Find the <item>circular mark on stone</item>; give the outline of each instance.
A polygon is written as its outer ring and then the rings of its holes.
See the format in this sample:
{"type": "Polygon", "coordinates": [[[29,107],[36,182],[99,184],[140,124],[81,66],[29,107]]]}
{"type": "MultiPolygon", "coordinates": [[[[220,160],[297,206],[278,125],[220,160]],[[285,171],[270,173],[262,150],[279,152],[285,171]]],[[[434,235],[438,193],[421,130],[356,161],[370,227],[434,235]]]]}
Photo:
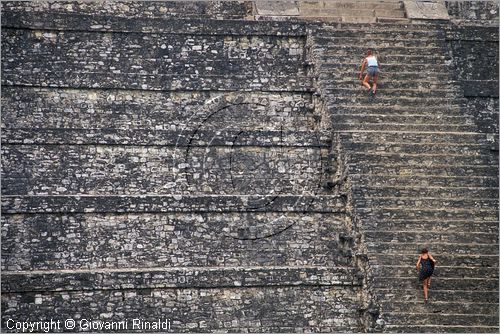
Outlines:
{"type": "Polygon", "coordinates": [[[266,194],[267,196],[257,200],[247,203],[247,210],[258,210],[270,205],[279,195],[285,191],[286,183],[284,175],[288,169],[286,155],[283,151],[282,125],[280,131],[280,141],[276,144],[280,147],[279,154],[281,158],[278,169],[274,168],[269,168],[268,164],[274,160],[268,156],[266,149],[254,155],[254,159],[245,154],[245,152],[239,152],[239,147],[244,147],[237,145],[239,138],[245,135],[245,131],[239,131],[233,139],[233,143],[231,153],[229,157],[230,169],[230,175],[232,187],[235,193],[254,194],[266,194]],[[254,175],[251,178],[245,177],[251,173],[254,175]],[[281,177],[277,173],[282,174],[281,177]]]}
{"type": "Polygon", "coordinates": [[[259,103],[242,96],[231,97],[223,96],[217,98],[193,120],[191,131],[182,139],[187,141],[183,162],[179,164],[188,185],[188,192],[249,196],[241,216],[246,217],[223,227],[224,234],[233,238],[243,240],[253,240],[275,236],[293,226],[300,218],[297,208],[304,212],[308,211],[320,186],[322,177],[322,160],[318,135],[312,131],[314,139],[309,145],[302,145],[300,136],[290,124],[291,112],[277,107],[272,108],[267,104],[259,103]],[[285,212],[278,213],[273,207],[274,202],[282,195],[289,199],[290,203],[279,203],[281,209],[286,208],[285,212]],[[250,215],[257,215],[263,219],[254,219],[250,215]],[[269,212],[264,215],[267,207],[269,212]]]}

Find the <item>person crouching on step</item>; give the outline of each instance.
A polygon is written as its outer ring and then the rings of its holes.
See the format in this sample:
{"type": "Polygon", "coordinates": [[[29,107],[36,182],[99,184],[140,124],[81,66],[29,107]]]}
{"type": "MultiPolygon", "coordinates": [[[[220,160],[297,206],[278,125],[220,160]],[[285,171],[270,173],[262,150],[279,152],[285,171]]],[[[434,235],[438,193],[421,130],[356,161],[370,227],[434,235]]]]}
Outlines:
{"type": "Polygon", "coordinates": [[[424,297],[424,302],[427,303],[428,301],[428,290],[430,287],[431,277],[434,271],[436,261],[428,251],[426,248],[422,249],[421,254],[418,259],[416,266],[417,270],[419,270],[419,280],[423,283],[424,297]]]}
{"type": "Polygon", "coordinates": [[[363,80],[361,84],[367,88],[369,93],[375,94],[377,89],[377,84],[379,69],[379,63],[376,56],[373,54],[372,50],[368,50],[365,57],[362,62],[361,66],[361,70],[359,76],[359,80],[363,80]],[[370,85],[368,80],[372,79],[373,83],[372,88],[370,85]],[[367,73],[363,79],[363,73],[366,68],[367,73]]]}

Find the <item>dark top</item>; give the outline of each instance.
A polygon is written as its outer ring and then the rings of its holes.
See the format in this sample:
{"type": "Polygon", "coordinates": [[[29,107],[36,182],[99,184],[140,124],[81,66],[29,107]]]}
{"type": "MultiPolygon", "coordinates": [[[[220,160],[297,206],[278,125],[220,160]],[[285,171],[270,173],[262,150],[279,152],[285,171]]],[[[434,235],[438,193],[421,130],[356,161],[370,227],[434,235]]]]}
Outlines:
{"type": "Polygon", "coordinates": [[[429,258],[425,259],[421,259],[420,264],[421,266],[419,274],[419,280],[423,280],[431,276],[432,276],[434,269],[434,265],[433,261],[429,258]]]}

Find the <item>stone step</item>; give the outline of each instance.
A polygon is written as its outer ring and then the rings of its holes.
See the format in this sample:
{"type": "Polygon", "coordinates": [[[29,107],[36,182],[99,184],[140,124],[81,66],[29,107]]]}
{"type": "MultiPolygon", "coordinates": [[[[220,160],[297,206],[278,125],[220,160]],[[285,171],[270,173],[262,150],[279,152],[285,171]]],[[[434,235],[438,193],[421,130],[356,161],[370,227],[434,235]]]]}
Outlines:
{"type": "MultiPolygon", "coordinates": [[[[355,133],[340,134],[342,139],[354,142],[364,142],[383,143],[428,144],[435,145],[442,144],[446,145],[453,144],[459,144],[470,145],[475,143],[478,145],[487,145],[486,135],[479,133],[450,133],[428,132],[423,133],[389,132],[359,132],[355,133]]],[[[394,110],[394,112],[390,109],[383,109],[383,111],[389,114],[396,114],[400,112],[400,110],[394,110]]],[[[435,115],[437,114],[437,110],[431,108],[431,112],[435,115]]],[[[413,110],[414,109],[410,110],[414,115],[419,113],[413,110]]],[[[342,107],[341,112],[346,112],[342,107]]],[[[369,110],[365,113],[370,114],[369,110]]],[[[358,109],[361,111],[365,109],[358,109]]]]}
{"type": "Polygon", "coordinates": [[[394,163],[399,163],[404,162],[409,165],[429,165],[436,164],[440,165],[447,164],[451,166],[470,165],[498,165],[498,159],[493,155],[472,155],[470,156],[458,154],[420,154],[400,153],[396,153],[376,152],[378,153],[353,152],[349,160],[349,163],[365,163],[381,165],[390,165],[394,163]]]}
{"type": "MultiPolygon", "coordinates": [[[[463,243],[461,244],[473,243],[488,244],[486,243],[498,244],[498,236],[487,232],[475,232],[474,230],[467,232],[461,232],[443,231],[437,228],[435,231],[412,231],[397,229],[390,231],[368,230],[364,231],[365,240],[373,242],[379,241],[383,242],[406,243],[437,243],[441,242],[452,243],[463,243]]],[[[365,229],[369,227],[366,226],[365,229]]]]}
{"type": "Polygon", "coordinates": [[[481,188],[498,187],[498,168],[494,168],[490,166],[461,167],[437,166],[419,167],[403,165],[399,166],[370,166],[348,165],[349,176],[353,183],[357,181],[356,187],[371,185],[387,184],[389,186],[397,186],[403,184],[408,187],[477,187],[481,188]]]}
{"type": "MultiPolygon", "coordinates": [[[[448,153],[452,154],[473,155],[491,154],[489,147],[483,144],[470,143],[454,144],[440,144],[424,143],[412,144],[408,143],[374,142],[343,142],[343,148],[356,152],[375,153],[385,152],[390,153],[425,153],[444,154],[448,153]]],[[[402,123],[398,116],[367,116],[365,117],[359,116],[360,122],[375,123],[378,118],[385,122],[392,121],[395,123],[402,123]],[[376,117],[375,122],[371,117],[376,117]]],[[[430,122],[426,116],[406,116],[408,120],[413,123],[429,121],[429,123],[436,123],[436,121],[430,122]]],[[[449,124],[458,123],[456,118],[445,117],[437,119],[449,124]]],[[[342,115],[332,118],[335,120],[347,120],[342,115]]]]}
{"type": "MultiPolygon", "coordinates": [[[[382,66],[388,63],[395,63],[402,64],[400,63],[413,64],[429,64],[433,63],[440,64],[445,64],[451,60],[450,56],[437,54],[433,55],[414,55],[398,54],[388,53],[386,54],[379,54],[378,58],[382,66]]],[[[341,54],[336,50],[329,51],[325,51],[321,56],[321,61],[327,61],[341,63],[358,63],[359,66],[364,58],[364,54],[341,54]]]]}
{"type": "Polygon", "coordinates": [[[451,333],[463,333],[467,332],[476,333],[497,333],[500,327],[496,326],[481,326],[483,325],[476,326],[460,325],[462,326],[444,325],[411,325],[406,324],[402,325],[387,325],[384,327],[386,331],[390,332],[409,333],[436,333],[440,332],[451,333]]]}
{"type": "Polygon", "coordinates": [[[386,98],[390,98],[391,97],[397,99],[401,97],[410,98],[418,98],[422,99],[433,98],[459,98],[464,96],[459,91],[451,89],[421,89],[407,88],[403,89],[399,88],[387,88],[381,83],[377,83],[377,91],[379,95],[372,97],[365,87],[361,85],[361,81],[350,86],[343,86],[339,85],[332,87],[325,87],[322,91],[323,94],[327,94],[332,97],[359,97],[364,98],[369,97],[375,99],[381,95],[386,98]]]}
{"type": "Polygon", "coordinates": [[[386,197],[390,196],[399,197],[414,198],[431,197],[445,199],[457,199],[461,198],[476,199],[498,199],[499,193],[499,187],[487,187],[483,188],[473,187],[406,187],[397,185],[395,186],[389,186],[383,185],[377,186],[369,185],[371,186],[360,185],[352,188],[353,194],[362,198],[370,198],[375,199],[381,197],[386,197]]]}
{"type": "Polygon", "coordinates": [[[363,230],[374,232],[388,233],[390,241],[396,241],[400,239],[411,239],[406,235],[415,236],[418,238],[412,237],[412,240],[417,240],[423,236],[433,234],[437,236],[444,233],[443,239],[456,239],[462,237],[459,231],[462,226],[469,227],[469,232],[479,236],[482,234],[498,234],[498,226],[491,223],[494,218],[481,220],[480,218],[472,221],[467,220],[468,224],[459,219],[442,219],[438,221],[435,219],[423,217],[419,219],[413,218],[413,220],[407,219],[371,219],[367,216],[363,221],[363,230]],[[402,236],[391,237],[389,233],[401,231],[402,236]]]}
{"type": "Polygon", "coordinates": [[[333,127],[335,132],[339,132],[353,130],[361,131],[383,130],[412,131],[424,131],[426,130],[431,131],[454,132],[462,132],[471,131],[475,130],[475,126],[469,125],[438,124],[408,124],[403,122],[401,123],[334,123],[333,127]]]}
{"type": "Polygon", "coordinates": [[[444,31],[427,31],[423,30],[417,31],[412,30],[406,31],[402,29],[398,31],[376,30],[367,30],[369,31],[346,29],[321,29],[316,32],[314,36],[325,38],[346,37],[363,39],[393,39],[397,40],[410,39],[416,40],[427,39],[443,39],[445,36],[444,31]]]}
{"type": "MultiPolygon", "coordinates": [[[[359,124],[359,125],[368,124],[387,124],[391,123],[396,124],[421,125],[454,125],[466,128],[467,127],[471,128],[473,122],[465,117],[441,115],[394,115],[352,114],[343,114],[341,111],[332,115],[331,118],[334,123],[359,124]]],[[[430,144],[417,144],[413,146],[406,144],[399,147],[395,144],[371,143],[356,143],[350,144],[345,143],[345,147],[351,149],[367,151],[376,150],[401,152],[412,151],[417,151],[422,152],[435,150],[440,152],[445,151],[454,151],[452,147],[441,145],[433,146],[430,144]]],[[[464,150],[467,151],[476,150],[482,146],[477,145],[470,148],[464,145],[457,148],[458,151],[464,150]]],[[[484,144],[483,146],[484,150],[490,150],[484,144]]]]}
{"type": "Polygon", "coordinates": [[[426,197],[420,196],[416,198],[412,197],[402,197],[392,196],[390,197],[378,197],[361,199],[357,199],[356,204],[355,202],[356,207],[365,208],[371,207],[375,210],[379,207],[398,207],[398,206],[414,208],[439,208],[454,209],[465,208],[470,210],[481,209],[490,209],[495,210],[498,206],[498,199],[476,199],[467,197],[463,198],[451,199],[435,197],[426,197]]]}
{"type": "MultiPolygon", "coordinates": [[[[400,115],[394,114],[390,115],[370,114],[343,114],[341,110],[339,113],[332,114],[330,118],[334,124],[348,124],[352,126],[359,125],[359,130],[367,129],[371,130],[377,128],[373,125],[380,125],[380,130],[384,130],[385,124],[393,124],[396,126],[391,130],[397,130],[398,125],[413,127],[418,131],[422,126],[428,126],[428,128],[423,128],[420,130],[459,132],[471,132],[475,130],[476,126],[469,118],[457,116],[425,115],[400,115]],[[447,130],[438,130],[439,126],[447,130]]],[[[397,152],[423,152],[427,151],[446,152],[464,151],[471,152],[478,151],[481,147],[481,152],[485,153],[490,151],[489,146],[484,144],[470,147],[466,146],[454,148],[443,144],[435,146],[426,143],[409,146],[412,144],[403,144],[399,147],[395,144],[385,146],[383,142],[363,143],[358,142],[351,145],[346,145],[347,148],[353,148],[365,151],[370,151],[374,150],[378,151],[397,152]]]]}
{"type": "MultiPolygon", "coordinates": [[[[289,18],[294,22],[299,22],[306,21],[324,24],[333,23],[376,23],[378,20],[378,18],[372,15],[368,16],[341,16],[342,13],[338,13],[338,15],[333,16],[333,14],[328,15],[324,15],[320,12],[315,13],[317,14],[311,13],[310,15],[302,16],[295,16],[289,18]]],[[[278,21],[282,18],[278,16],[272,19],[278,21]]],[[[405,20],[404,18],[400,20],[405,20]]]]}
{"type": "Polygon", "coordinates": [[[373,31],[386,32],[398,32],[405,31],[403,32],[424,31],[438,31],[442,30],[447,25],[437,21],[434,22],[428,21],[424,23],[415,22],[405,23],[389,23],[365,24],[353,23],[331,24],[322,25],[321,30],[328,31],[352,31],[369,32],[373,31]]]}
{"type": "MultiPolygon", "coordinates": [[[[383,40],[363,39],[353,40],[349,37],[343,38],[336,38],[318,37],[318,40],[314,39],[314,43],[309,49],[314,57],[320,61],[328,60],[328,56],[332,53],[338,56],[353,56],[357,57],[357,61],[361,62],[366,55],[368,49],[372,50],[374,54],[382,59],[387,56],[391,55],[404,54],[405,49],[408,55],[417,56],[420,54],[424,56],[447,55],[446,45],[441,41],[435,39],[421,40],[407,40],[403,39],[391,43],[392,39],[383,40]]],[[[441,60],[439,63],[442,64],[441,60]]]]}
{"type": "MultiPolygon", "coordinates": [[[[439,332],[448,333],[497,333],[499,328],[498,326],[492,326],[472,325],[468,326],[466,325],[435,325],[431,324],[421,325],[411,325],[405,324],[401,325],[385,324],[384,327],[384,331],[394,333],[441,333],[439,332]]],[[[423,300],[421,303],[423,304],[423,300]]]]}
{"type": "MultiPolygon", "coordinates": [[[[458,144],[464,144],[477,143],[483,145],[488,145],[492,141],[487,140],[487,136],[482,133],[465,132],[459,133],[454,133],[432,132],[428,131],[424,132],[420,132],[376,131],[370,132],[354,132],[342,134],[339,136],[344,140],[365,142],[367,141],[397,143],[419,143],[442,144],[447,144],[451,143],[458,144]]],[[[383,109],[380,111],[385,111],[390,114],[391,113],[390,109],[383,109]]],[[[435,110],[434,114],[438,113],[436,109],[428,108],[431,110],[435,110]]],[[[410,110],[414,113],[418,114],[418,111],[410,110]]],[[[395,109],[395,113],[401,111],[395,109]]],[[[342,112],[346,109],[341,108],[342,112]]],[[[363,110],[363,108],[359,108],[358,110],[363,110]]],[[[368,115],[371,112],[367,112],[368,115]]]]}
{"type": "Polygon", "coordinates": [[[466,303],[458,301],[432,301],[427,304],[422,303],[422,300],[404,301],[406,302],[390,301],[391,302],[384,301],[380,301],[381,308],[383,313],[392,312],[402,313],[403,312],[428,313],[441,314],[439,313],[449,314],[453,313],[464,314],[471,314],[498,315],[498,304],[494,303],[486,303],[479,301],[466,303]]]}
{"type": "MultiPolygon", "coordinates": [[[[383,9],[400,10],[404,9],[402,3],[398,1],[384,1],[386,2],[378,1],[374,2],[368,1],[333,1],[322,1],[321,4],[323,4],[324,8],[338,8],[343,9],[347,8],[352,9],[383,9]]],[[[307,4],[306,2],[302,2],[300,6],[307,4]]],[[[312,4],[309,3],[308,5],[312,7],[312,4]]]]}
{"type": "Polygon", "coordinates": [[[417,167],[400,166],[403,168],[397,169],[390,169],[390,167],[380,166],[374,168],[359,170],[353,169],[353,175],[361,175],[359,176],[352,176],[352,180],[360,183],[359,186],[365,186],[369,188],[365,193],[373,197],[384,196],[386,186],[389,193],[392,190],[401,195],[418,193],[422,190],[421,195],[426,194],[430,197],[434,197],[438,194],[448,194],[452,197],[485,198],[489,199],[499,197],[494,193],[499,183],[492,180],[498,172],[498,168],[487,166],[454,166],[449,168],[445,165],[437,165],[419,168],[417,167]],[[448,168],[442,172],[440,168],[448,168]],[[428,188],[427,192],[422,188],[428,188]]]}
{"type": "Polygon", "coordinates": [[[370,165],[387,165],[405,163],[408,165],[438,166],[442,165],[457,166],[474,166],[481,165],[498,166],[498,158],[493,154],[489,154],[485,152],[479,152],[479,154],[468,154],[464,152],[454,154],[446,152],[444,153],[429,153],[379,152],[366,152],[358,151],[350,154],[349,163],[367,163],[370,165]]]}
{"type": "MultiPolygon", "coordinates": [[[[421,107],[388,105],[375,108],[369,105],[353,105],[339,104],[334,107],[330,105],[332,109],[332,114],[355,115],[371,115],[394,116],[414,116],[412,115],[444,117],[442,116],[465,118],[471,117],[464,113],[458,105],[444,108],[440,106],[429,107],[425,109],[421,107]]],[[[418,142],[441,140],[438,142],[446,142],[446,140],[438,139],[442,137],[449,138],[453,137],[453,141],[458,140],[459,143],[462,134],[450,134],[450,136],[438,132],[433,133],[428,131],[423,133],[407,132],[377,132],[344,134],[347,136],[355,135],[358,137],[374,136],[377,138],[398,138],[396,141],[410,137],[418,142]]],[[[486,135],[479,133],[464,134],[465,138],[460,141],[468,142],[474,134],[482,143],[486,143],[486,135]]],[[[413,141],[407,139],[408,143],[413,141]]]]}
{"type": "Polygon", "coordinates": [[[434,38],[420,39],[409,39],[403,37],[399,39],[380,37],[374,37],[370,36],[364,37],[355,37],[349,36],[345,37],[335,36],[314,36],[314,42],[328,49],[337,49],[341,46],[355,44],[363,45],[366,51],[367,48],[374,48],[375,50],[380,52],[380,48],[388,47],[393,48],[399,47],[410,48],[430,48],[428,47],[439,48],[444,47],[444,40],[438,40],[434,38]]]}
{"type": "Polygon", "coordinates": [[[450,314],[434,313],[405,313],[400,314],[396,313],[385,314],[385,317],[390,325],[406,325],[410,323],[414,326],[426,326],[430,325],[451,326],[498,326],[498,315],[462,314],[454,312],[450,314]]]}
{"type": "Polygon", "coordinates": [[[378,27],[380,31],[385,31],[389,32],[394,31],[406,31],[404,30],[413,31],[421,31],[442,30],[446,25],[445,23],[437,21],[428,21],[424,22],[415,20],[408,23],[396,23],[386,22],[379,25],[369,24],[353,24],[351,23],[339,25],[335,24],[328,24],[321,26],[321,30],[332,30],[330,31],[341,30],[368,31],[377,30],[376,28],[378,27]]]}
{"type": "Polygon", "coordinates": [[[438,262],[438,265],[442,264],[447,266],[474,267],[490,267],[494,268],[498,267],[498,244],[478,244],[470,243],[460,244],[455,242],[451,243],[440,242],[436,243],[412,243],[408,242],[404,243],[388,242],[381,241],[377,242],[367,242],[370,259],[374,265],[415,265],[421,250],[425,247],[428,248],[438,262]],[[383,250],[383,253],[377,252],[383,250]]]}
{"type": "MultiPolygon", "coordinates": [[[[498,289],[498,279],[494,278],[484,279],[486,278],[446,278],[442,276],[432,277],[431,288],[431,293],[435,290],[458,290],[481,291],[494,291],[498,289]]],[[[382,276],[375,279],[373,283],[373,288],[383,288],[389,286],[395,289],[418,289],[422,286],[418,279],[417,271],[415,270],[412,276],[406,277],[395,277],[389,272],[382,276]]]]}
{"type": "MultiPolygon", "coordinates": [[[[337,105],[354,113],[357,111],[370,111],[366,114],[373,113],[386,113],[397,114],[397,111],[413,111],[412,114],[437,114],[420,107],[420,101],[428,99],[433,99],[446,98],[449,103],[445,105],[434,105],[433,109],[441,113],[445,116],[467,115],[462,108],[460,109],[463,96],[462,90],[458,87],[451,85],[436,85],[426,79],[421,81],[415,82],[413,87],[408,85],[408,81],[398,79],[391,80],[391,77],[385,77],[377,82],[377,94],[373,97],[359,78],[359,72],[357,77],[349,76],[345,80],[337,82],[332,78],[315,80],[316,91],[327,100],[342,98],[351,98],[368,99],[374,103],[376,103],[380,100],[390,99],[398,101],[401,99],[414,99],[419,102],[414,105],[401,105],[403,104],[384,105],[379,108],[374,108],[369,104],[359,104],[340,102],[337,105]]],[[[368,84],[373,85],[373,81],[371,79],[368,84]]]]}
{"type": "Polygon", "coordinates": [[[397,18],[393,17],[383,17],[379,16],[378,18],[377,16],[377,22],[380,23],[401,23],[399,24],[410,23],[411,21],[411,19],[404,17],[397,18]]]}
{"type": "MultiPolygon", "coordinates": [[[[378,266],[415,266],[421,249],[426,248],[430,250],[437,262],[436,271],[436,275],[442,275],[439,269],[440,265],[451,266],[455,266],[463,268],[470,268],[475,271],[480,267],[498,269],[498,243],[486,244],[480,244],[460,243],[455,242],[447,243],[443,241],[434,242],[430,241],[425,241],[413,243],[409,241],[400,243],[393,241],[385,242],[387,241],[367,240],[366,244],[368,251],[368,255],[371,267],[375,268],[378,266]],[[452,253],[453,250],[457,250],[461,253],[452,253]],[[480,254],[473,253],[476,251],[484,252],[480,254]]],[[[461,277],[451,273],[451,277],[461,277]]]]}
{"type": "Polygon", "coordinates": [[[443,107],[441,112],[445,112],[449,106],[454,107],[458,105],[461,101],[461,99],[453,98],[436,98],[430,97],[423,98],[399,96],[401,97],[385,96],[383,89],[379,89],[375,97],[372,97],[367,94],[363,95],[358,95],[347,97],[340,96],[336,97],[332,96],[327,96],[325,99],[326,105],[330,108],[336,109],[338,105],[352,104],[365,105],[369,105],[372,109],[377,109],[381,107],[392,106],[396,104],[409,105],[413,107],[418,106],[422,108],[429,106],[435,107],[439,106],[443,107]]]}
{"type": "MultiPolygon", "coordinates": [[[[379,67],[380,73],[391,73],[395,72],[399,73],[403,73],[407,72],[412,74],[414,73],[431,72],[427,74],[439,73],[443,75],[448,75],[449,65],[444,63],[422,64],[388,63],[381,63],[379,67]]],[[[354,68],[358,70],[358,74],[361,67],[361,61],[345,62],[338,62],[334,59],[330,59],[323,59],[315,66],[319,69],[328,73],[335,72],[339,73],[341,71],[348,72],[354,68]]]]}
{"type": "MultiPolygon", "coordinates": [[[[450,80],[450,73],[446,72],[438,72],[434,71],[425,73],[417,71],[415,72],[388,72],[383,69],[379,73],[379,78],[381,79],[381,83],[386,81],[403,82],[409,80],[414,81],[416,86],[420,84],[426,84],[440,80],[450,80]]],[[[354,66],[348,70],[332,69],[327,70],[319,68],[318,71],[326,71],[330,74],[332,78],[341,78],[354,81],[358,81],[360,88],[362,83],[359,80],[359,67],[354,66]]],[[[455,102],[465,102],[457,97],[455,102]]],[[[457,87],[457,92],[460,92],[460,87],[457,87]]],[[[445,105],[454,104],[452,103],[448,103],[445,105]]],[[[328,87],[320,87],[324,89],[328,87]]]]}
{"type": "Polygon", "coordinates": [[[429,232],[442,233],[461,231],[469,231],[479,233],[483,233],[498,234],[499,227],[497,221],[482,221],[476,222],[468,220],[453,220],[449,221],[435,220],[419,220],[411,221],[380,220],[376,221],[365,221],[363,227],[365,230],[373,230],[382,232],[384,231],[388,232],[393,231],[413,231],[414,233],[429,232]]]}
{"type": "MultiPolygon", "coordinates": [[[[380,73],[398,72],[429,72],[433,73],[440,72],[444,73],[449,69],[448,65],[439,63],[427,64],[385,63],[381,63],[379,67],[380,73]]],[[[319,66],[322,71],[333,72],[340,70],[348,71],[354,68],[361,69],[361,62],[345,62],[339,63],[328,59],[322,61],[319,66]]]]}
{"type": "Polygon", "coordinates": [[[382,8],[376,8],[372,9],[355,7],[356,8],[342,7],[333,7],[327,6],[323,7],[304,7],[300,6],[299,9],[299,15],[302,17],[307,17],[330,16],[335,17],[350,18],[345,22],[361,22],[359,21],[355,21],[356,18],[365,17],[382,17],[405,18],[405,12],[401,10],[397,10],[382,8]]]}
{"type": "Polygon", "coordinates": [[[366,16],[359,16],[354,13],[347,13],[341,17],[341,22],[361,23],[373,23],[377,22],[377,17],[376,17],[372,15],[366,16]]]}
{"type": "MultiPolygon", "coordinates": [[[[314,35],[314,37],[322,41],[322,45],[332,45],[332,42],[338,42],[339,46],[344,44],[349,45],[351,41],[358,41],[364,44],[368,42],[373,42],[374,44],[383,43],[394,41],[396,44],[400,42],[416,42],[412,44],[406,44],[406,46],[418,46],[422,47],[429,46],[441,46],[445,45],[446,39],[444,31],[411,31],[407,32],[403,31],[393,32],[369,31],[364,32],[358,31],[340,31],[322,31],[314,35]],[[344,43],[340,43],[340,41],[347,41],[344,43]],[[428,45],[425,43],[432,43],[428,45]]],[[[397,46],[401,46],[404,44],[396,45],[397,46]]],[[[392,18],[397,19],[397,17],[392,18]]]]}
{"type": "MultiPolygon", "coordinates": [[[[457,278],[466,279],[470,278],[485,279],[498,279],[499,275],[497,268],[477,267],[464,267],[444,266],[438,265],[435,270],[432,276],[442,278],[457,278]]],[[[373,266],[372,268],[374,276],[379,277],[389,274],[393,277],[415,277],[417,271],[414,263],[411,265],[403,265],[399,266],[393,265],[383,265],[373,266]]]]}
{"type": "MultiPolygon", "coordinates": [[[[402,91],[409,90],[423,91],[427,92],[440,91],[448,92],[452,93],[461,92],[460,88],[455,81],[420,81],[396,80],[390,76],[381,76],[377,82],[379,87],[383,88],[385,90],[393,90],[397,89],[402,91]]],[[[321,72],[317,77],[316,83],[321,87],[326,88],[356,88],[363,87],[360,79],[359,78],[354,78],[350,77],[345,79],[333,79],[331,73],[327,72],[321,72]]],[[[351,107],[355,108],[358,106],[353,106],[351,107]]]]}
{"type": "MultiPolygon", "coordinates": [[[[399,117],[432,117],[440,119],[448,119],[452,121],[462,120],[462,124],[466,120],[470,119],[470,115],[466,115],[457,107],[451,108],[447,110],[443,110],[443,108],[437,109],[437,108],[426,110],[411,108],[406,109],[398,108],[394,108],[390,106],[386,106],[379,108],[357,108],[353,106],[338,105],[332,112],[333,115],[369,116],[392,117],[390,116],[399,117]]],[[[356,85],[358,89],[364,89],[359,87],[361,85],[356,85]]]]}
{"type": "Polygon", "coordinates": [[[490,210],[482,210],[476,209],[472,210],[468,209],[421,209],[403,208],[399,207],[395,208],[391,207],[382,207],[374,211],[369,208],[358,208],[356,209],[360,219],[376,220],[387,219],[415,219],[417,216],[424,220],[429,219],[437,219],[460,220],[474,216],[475,219],[489,221],[497,219],[498,221],[498,212],[490,210]]]}
{"type": "MultiPolygon", "coordinates": [[[[465,303],[471,302],[498,303],[498,290],[484,291],[476,291],[467,289],[465,290],[432,290],[429,294],[429,299],[430,303],[436,302],[461,301],[465,303]]],[[[410,289],[398,289],[388,286],[374,289],[376,294],[379,296],[379,299],[383,299],[388,302],[398,302],[419,300],[423,302],[423,290],[414,288],[410,289]]]]}
{"type": "Polygon", "coordinates": [[[318,44],[315,40],[314,45],[311,49],[312,54],[320,61],[327,58],[323,58],[325,54],[327,55],[332,52],[338,55],[346,55],[350,56],[354,55],[362,60],[368,48],[370,48],[381,57],[393,54],[405,54],[417,56],[421,55],[426,56],[440,54],[446,54],[446,50],[442,47],[434,46],[423,46],[423,45],[411,47],[406,46],[384,45],[377,45],[374,43],[358,45],[360,44],[346,44],[340,45],[332,43],[330,44],[318,44]]]}

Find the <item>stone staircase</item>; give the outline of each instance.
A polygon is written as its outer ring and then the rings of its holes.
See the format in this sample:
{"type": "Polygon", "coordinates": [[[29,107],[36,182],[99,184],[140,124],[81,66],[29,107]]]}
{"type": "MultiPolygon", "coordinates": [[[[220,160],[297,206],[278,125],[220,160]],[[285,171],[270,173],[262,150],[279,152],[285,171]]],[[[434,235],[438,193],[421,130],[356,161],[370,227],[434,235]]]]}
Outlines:
{"type": "Polygon", "coordinates": [[[373,22],[396,21],[405,21],[405,14],[402,2],[394,0],[390,1],[315,1],[308,0],[304,1],[299,1],[299,14],[303,19],[313,20],[347,22],[373,22]]]}
{"type": "Polygon", "coordinates": [[[468,104],[453,70],[445,24],[410,24],[399,1],[308,1],[287,1],[281,16],[259,2],[44,2],[2,2],[2,331],[7,320],[74,319],[117,320],[139,317],[152,321],[169,316],[173,331],[286,332],[390,331],[403,332],[498,332],[498,155],[492,151],[491,136],[480,129],[473,114],[465,112],[468,104]],[[367,47],[376,50],[382,65],[378,96],[370,98],[357,80],[361,61],[367,47]],[[439,262],[426,306],[414,266],[422,247],[428,247],[439,262]]]}
{"type": "Polygon", "coordinates": [[[345,158],[354,216],[361,234],[359,242],[365,246],[368,263],[368,286],[377,301],[380,313],[378,323],[385,331],[408,332],[498,332],[498,155],[490,150],[486,134],[479,132],[473,119],[464,112],[465,102],[459,84],[453,77],[445,37],[445,27],[438,24],[376,24],[335,24],[318,29],[309,44],[315,73],[318,102],[323,105],[325,115],[331,115],[332,126],[339,139],[345,158]],[[358,79],[361,60],[369,47],[379,55],[381,69],[378,92],[375,98],[368,96],[358,79]],[[424,304],[422,288],[417,279],[415,264],[422,247],[428,247],[438,262],[430,293],[430,304],[424,304]]]}
{"type": "Polygon", "coordinates": [[[254,6],[255,18],[259,20],[269,20],[296,19],[308,21],[325,22],[362,22],[366,23],[385,22],[408,22],[404,8],[403,2],[398,0],[387,0],[383,1],[367,0],[360,1],[344,0],[329,0],[325,1],[317,0],[302,0],[298,1],[255,1],[254,6]]]}
{"type": "MultiPolygon", "coordinates": [[[[364,329],[359,318],[363,303],[362,279],[348,243],[350,217],[346,209],[347,196],[344,189],[321,187],[334,171],[337,157],[332,151],[331,130],[322,122],[312,103],[312,84],[305,61],[306,28],[293,23],[211,19],[210,6],[199,3],[209,18],[177,18],[176,12],[187,10],[180,1],[172,4],[114,3],[16,3],[2,3],[2,312],[2,331],[12,330],[7,322],[48,319],[111,321],[138,318],[153,322],[168,317],[173,332],[225,331],[230,332],[356,332],[364,329]]],[[[246,8],[226,5],[223,12],[233,9],[235,18],[246,8]]],[[[195,12],[196,3],[188,5],[195,12]]]]}

